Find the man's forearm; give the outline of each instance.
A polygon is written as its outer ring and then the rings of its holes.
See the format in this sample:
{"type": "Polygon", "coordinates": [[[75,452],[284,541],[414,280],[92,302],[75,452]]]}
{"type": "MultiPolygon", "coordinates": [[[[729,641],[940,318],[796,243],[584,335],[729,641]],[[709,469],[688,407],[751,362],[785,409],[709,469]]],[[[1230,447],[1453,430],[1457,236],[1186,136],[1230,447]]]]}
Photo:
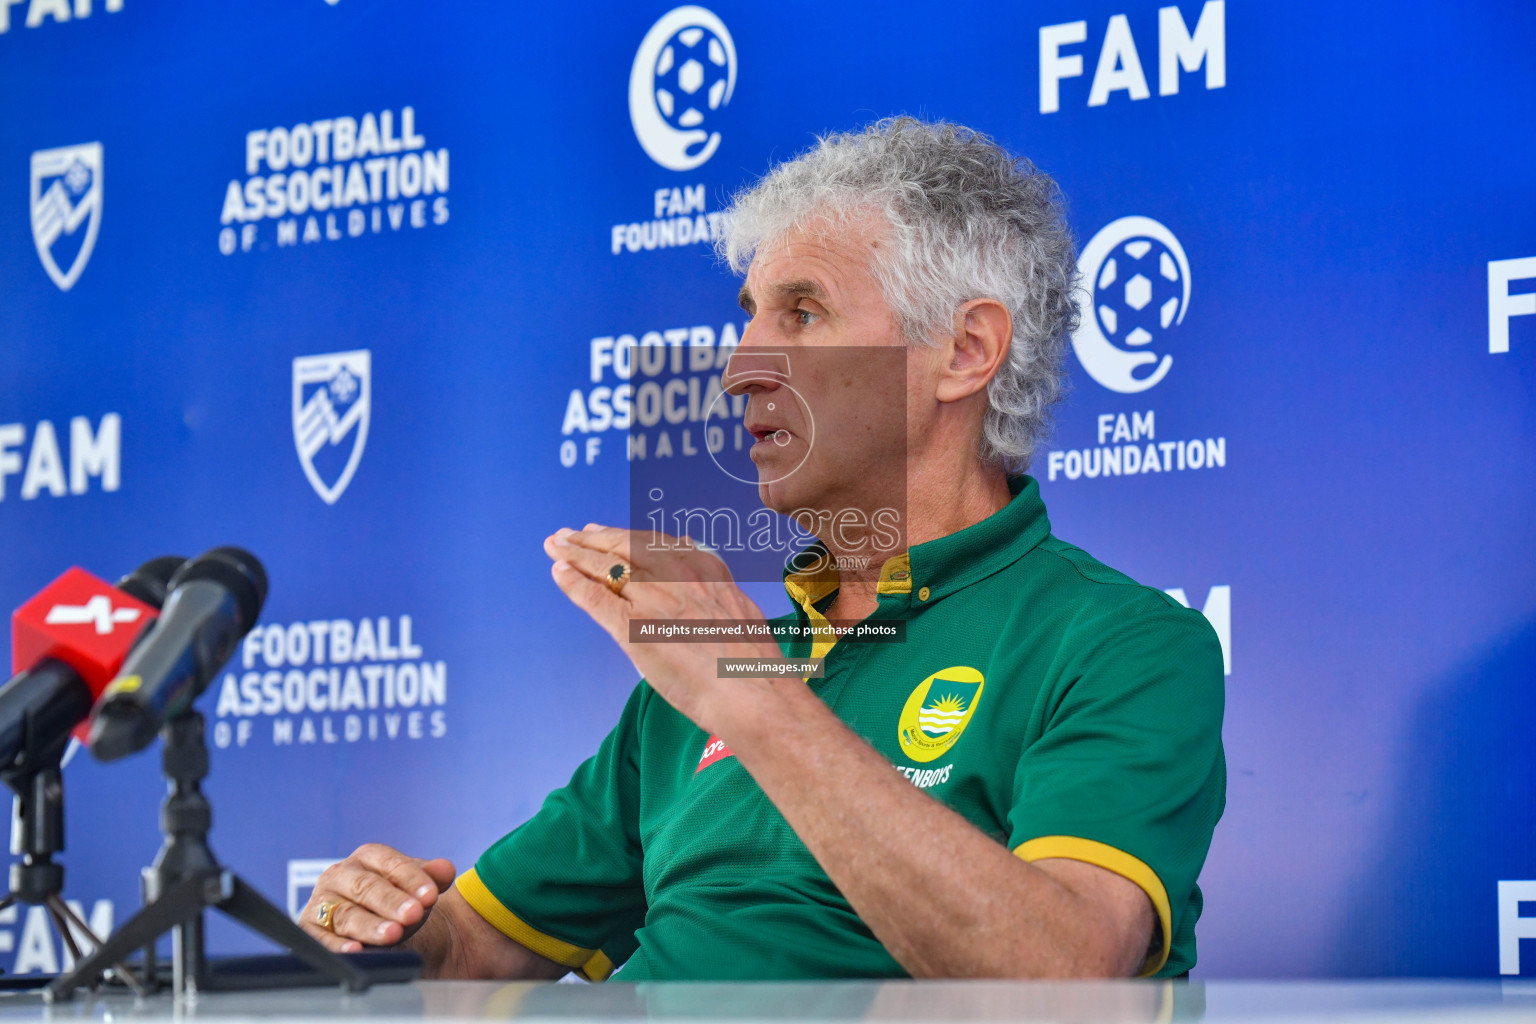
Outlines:
{"type": "Polygon", "coordinates": [[[457,937],[448,913],[439,908],[430,914],[419,929],[402,943],[404,947],[417,953],[423,959],[423,977],[430,979],[455,978],[465,978],[462,952],[458,947],[457,937]]]}
{"type": "Polygon", "coordinates": [[[537,954],[499,932],[475,911],[455,889],[450,889],[442,897],[420,929],[402,944],[423,957],[423,977],[435,979],[472,979],[495,980],[558,978],[569,972],[569,968],[537,954]]]}
{"type": "Polygon", "coordinates": [[[1120,975],[1133,972],[1140,962],[1106,937],[1116,922],[1096,919],[1095,907],[1044,870],[1026,864],[953,811],[910,785],[881,755],[845,726],[809,689],[796,682],[749,682],[722,719],[720,734],[883,945],[914,977],[1055,977],[1120,975]]]}

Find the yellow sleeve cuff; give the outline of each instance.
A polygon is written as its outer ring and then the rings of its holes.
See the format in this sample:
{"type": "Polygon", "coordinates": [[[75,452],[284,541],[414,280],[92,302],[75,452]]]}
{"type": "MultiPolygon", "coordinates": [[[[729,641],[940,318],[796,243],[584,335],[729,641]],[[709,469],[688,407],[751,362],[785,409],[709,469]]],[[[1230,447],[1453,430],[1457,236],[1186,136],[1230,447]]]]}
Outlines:
{"type": "Polygon", "coordinates": [[[603,981],[614,971],[614,965],[601,950],[583,948],[545,934],[530,926],[497,899],[472,867],[456,880],[455,886],[472,908],[497,930],[535,953],[571,968],[590,981],[603,981]]]}
{"type": "Polygon", "coordinates": [[[1096,865],[1128,879],[1145,891],[1156,911],[1160,923],[1162,939],[1160,951],[1149,955],[1140,973],[1141,978],[1153,976],[1164,966],[1170,953],[1172,937],[1170,904],[1165,887],[1155,872],[1141,860],[1112,846],[1092,840],[1068,836],[1046,836],[1026,841],[1012,852],[1026,862],[1054,858],[1071,859],[1096,865]]]}

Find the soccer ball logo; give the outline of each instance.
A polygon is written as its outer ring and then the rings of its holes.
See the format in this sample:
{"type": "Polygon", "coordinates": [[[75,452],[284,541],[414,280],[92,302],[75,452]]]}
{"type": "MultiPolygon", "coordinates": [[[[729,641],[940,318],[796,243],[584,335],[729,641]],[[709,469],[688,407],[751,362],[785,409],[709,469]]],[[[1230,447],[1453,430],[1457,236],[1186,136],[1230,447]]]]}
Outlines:
{"type": "Polygon", "coordinates": [[[719,38],[703,27],[693,26],[677,32],[663,48],[655,68],[656,104],[667,123],[678,129],[695,128],[704,122],[706,115],[701,108],[713,111],[719,108],[727,88],[726,51],[719,38]]]}
{"type": "Polygon", "coordinates": [[[1152,239],[1135,237],[1120,244],[1104,263],[1095,282],[1094,313],[1107,337],[1119,340],[1128,345],[1145,346],[1172,324],[1179,309],[1182,292],[1182,274],[1168,247],[1152,239]]]}
{"type": "Polygon", "coordinates": [[[689,170],[706,162],[715,152],[721,140],[720,132],[708,129],[708,120],[730,102],[736,76],[736,54],[730,34],[718,17],[702,7],[688,6],[671,10],[653,25],[641,43],[632,65],[630,83],[630,115],[637,138],[649,156],[662,166],[675,171],[689,170]]]}
{"type": "Polygon", "coordinates": [[[1071,341],[1081,364],[1098,383],[1120,393],[1138,393],[1158,384],[1171,368],[1172,355],[1158,356],[1148,348],[1155,342],[1162,343],[1187,312],[1191,288],[1189,263],[1177,238],[1161,223],[1146,217],[1124,217],[1103,228],[1084,248],[1080,262],[1087,291],[1079,297],[1085,315],[1071,341]],[[1137,376],[1137,370],[1151,365],[1150,372],[1137,376]]]}

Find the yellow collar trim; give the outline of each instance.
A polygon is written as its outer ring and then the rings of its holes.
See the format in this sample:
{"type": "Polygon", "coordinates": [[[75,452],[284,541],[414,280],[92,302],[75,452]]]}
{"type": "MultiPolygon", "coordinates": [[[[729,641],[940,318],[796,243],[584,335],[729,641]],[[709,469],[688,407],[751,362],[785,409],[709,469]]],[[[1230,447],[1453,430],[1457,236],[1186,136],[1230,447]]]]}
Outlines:
{"type": "Polygon", "coordinates": [[[835,567],[829,563],[816,573],[794,573],[785,578],[785,586],[792,599],[806,610],[808,615],[815,614],[813,606],[836,591],[840,584],[840,577],[835,567]]]}
{"type": "MultiPolygon", "coordinates": [[[[813,627],[825,627],[828,621],[814,606],[837,591],[840,585],[840,575],[829,559],[819,570],[807,573],[793,573],[785,577],[786,592],[802,608],[813,627]]],[[[909,555],[905,553],[888,559],[883,565],[877,587],[877,594],[908,594],[912,592],[912,576],[909,555]]],[[[812,657],[825,657],[835,643],[835,639],[818,639],[813,640],[812,657]]]]}
{"type": "MultiPolygon", "coordinates": [[[[835,566],[829,562],[817,571],[808,573],[792,573],[785,578],[785,586],[791,597],[806,610],[808,615],[813,614],[812,606],[836,591],[840,584],[840,576],[835,566]]],[[[900,594],[911,593],[913,589],[910,554],[904,553],[888,559],[883,565],[877,586],[877,594],[900,594]]]]}
{"type": "MultiPolygon", "coordinates": [[[[804,611],[812,628],[820,630],[828,627],[827,619],[814,606],[819,602],[836,591],[840,583],[840,578],[835,565],[828,561],[815,573],[795,573],[785,578],[785,586],[788,593],[804,611]]],[[[835,638],[820,634],[813,639],[811,657],[823,659],[835,644],[835,638]]]]}

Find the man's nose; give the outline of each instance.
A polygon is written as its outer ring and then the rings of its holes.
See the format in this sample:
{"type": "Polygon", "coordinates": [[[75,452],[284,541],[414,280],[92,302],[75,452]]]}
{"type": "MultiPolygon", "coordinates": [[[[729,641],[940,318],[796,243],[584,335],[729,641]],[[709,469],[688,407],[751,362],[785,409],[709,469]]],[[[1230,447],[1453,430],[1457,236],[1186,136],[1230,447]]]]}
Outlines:
{"type": "Polygon", "coordinates": [[[755,346],[749,347],[744,344],[732,354],[722,375],[722,387],[730,395],[749,395],[771,392],[788,382],[790,371],[789,356],[786,352],[765,350],[755,346]]]}

